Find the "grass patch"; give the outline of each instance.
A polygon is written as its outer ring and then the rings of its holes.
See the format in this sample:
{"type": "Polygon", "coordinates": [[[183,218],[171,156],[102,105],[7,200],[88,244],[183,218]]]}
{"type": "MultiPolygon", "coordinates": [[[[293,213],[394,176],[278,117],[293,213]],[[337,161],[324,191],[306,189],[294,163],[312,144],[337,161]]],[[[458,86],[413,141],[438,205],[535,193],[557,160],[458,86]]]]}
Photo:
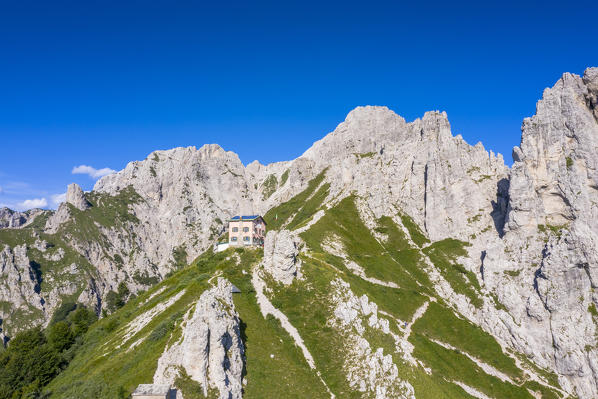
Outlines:
{"type": "Polygon", "coordinates": [[[324,179],[327,169],[325,169],[308,183],[308,187],[300,193],[288,201],[281,204],[271,209],[264,215],[264,219],[268,224],[268,230],[277,230],[281,228],[290,217],[301,209],[309,197],[314,193],[316,189],[324,179]]]}
{"type": "Polygon", "coordinates": [[[458,351],[447,349],[431,341],[421,334],[416,333],[411,335],[409,340],[415,347],[413,355],[422,361],[433,370],[433,374],[440,378],[451,380],[460,381],[476,389],[493,398],[503,398],[516,399],[518,398],[533,399],[533,397],[525,388],[507,383],[502,381],[496,377],[486,374],[483,370],[467,357],[458,351]]]}
{"type": "Polygon", "coordinates": [[[328,266],[315,262],[305,262],[302,271],[306,277],[306,281],[296,281],[288,287],[277,286],[271,299],[274,306],[282,310],[299,332],[314,358],[317,368],[333,393],[340,398],[361,398],[362,394],[348,385],[344,369],[344,352],[336,349],[343,338],[338,330],[328,325],[327,321],[330,315],[330,306],[328,298],[330,287],[330,282],[336,277],[336,272],[328,266]]]}
{"type": "Polygon", "coordinates": [[[142,275],[138,269],[133,275],[133,280],[139,284],[146,286],[152,286],[158,283],[160,279],[156,276],[150,276],[147,271],[146,269],[142,275]]]}
{"type": "Polygon", "coordinates": [[[473,181],[478,184],[486,180],[492,179],[490,178],[493,176],[489,175],[483,175],[478,179],[473,181]]]}
{"type": "Polygon", "coordinates": [[[322,185],[314,195],[310,198],[304,204],[295,215],[291,222],[285,227],[288,229],[293,230],[309,220],[320,208],[322,204],[328,195],[329,191],[330,184],[327,183],[322,185]]]}
{"type": "Polygon", "coordinates": [[[139,223],[138,218],[128,211],[131,204],[142,202],[142,198],[135,191],[131,185],[119,191],[114,197],[107,194],[93,191],[85,195],[92,206],[89,209],[82,211],[69,204],[69,210],[73,216],[72,220],[64,224],[60,227],[60,231],[71,235],[85,241],[90,241],[91,238],[99,239],[101,235],[98,225],[107,228],[125,227],[130,223],[139,223]]]}
{"type": "Polygon", "coordinates": [[[387,216],[383,216],[376,221],[378,225],[375,229],[375,231],[387,237],[385,244],[394,250],[398,251],[408,249],[412,248],[411,247],[405,233],[400,229],[399,229],[391,218],[387,216]]]}
{"type": "Polygon", "coordinates": [[[183,267],[188,264],[187,263],[187,259],[188,255],[186,250],[186,246],[184,243],[173,249],[172,256],[174,263],[174,267],[179,268],[183,267]]]}
{"type": "Polygon", "coordinates": [[[280,184],[281,187],[284,186],[284,185],[288,179],[289,175],[289,169],[287,169],[282,175],[281,177],[280,184]]]}
{"type": "Polygon", "coordinates": [[[354,154],[357,158],[359,160],[366,158],[372,158],[378,153],[376,152],[368,152],[366,153],[354,153],[354,154]]]}
{"type": "MultiPolygon", "coordinates": [[[[321,245],[333,236],[339,239],[349,259],[363,268],[367,276],[388,282],[394,282],[403,288],[411,290],[420,289],[413,274],[409,272],[419,268],[415,261],[416,256],[409,252],[390,251],[380,242],[376,239],[362,221],[357,210],[354,197],[350,196],[343,199],[334,207],[328,210],[325,215],[301,235],[309,248],[313,251],[319,253],[326,253],[321,245]]],[[[422,281],[421,284],[429,284],[428,281],[422,281]]],[[[391,241],[399,238],[392,236],[391,241]]],[[[387,223],[384,227],[389,228],[387,223]]]]}
{"type": "MultiPolygon", "coordinates": [[[[186,372],[184,368],[180,367],[179,370],[180,375],[175,379],[175,384],[180,390],[186,399],[204,399],[206,398],[203,393],[203,390],[200,384],[192,379],[186,372]]],[[[216,392],[208,392],[208,398],[216,398],[218,397],[216,392]]]]}
{"type": "Polygon", "coordinates": [[[278,186],[278,182],[276,176],[272,174],[270,174],[265,180],[262,185],[262,199],[265,200],[269,198],[276,190],[278,186]]]}
{"type": "Polygon", "coordinates": [[[518,270],[508,270],[504,271],[505,274],[511,277],[515,277],[519,276],[522,270],[520,269],[518,270]]]}
{"type": "Polygon", "coordinates": [[[479,283],[475,274],[467,269],[462,265],[455,263],[456,259],[460,256],[468,255],[464,248],[468,243],[453,239],[446,239],[434,243],[423,250],[433,263],[440,271],[442,275],[449,283],[455,292],[462,294],[469,298],[472,304],[478,308],[482,307],[483,301],[479,294],[481,290],[479,283]]]}
{"type": "Polygon", "coordinates": [[[417,224],[413,220],[411,217],[402,213],[399,215],[404,226],[405,226],[409,233],[413,242],[418,246],[421,247],[426,244],[430,243],[430,241],[423,233],[417,224]]]}
{"type": "Polygon", "coordinates": [[[405,270],[421,284],[421,289],[431,294],[431,292],[423,288],[432,286],[427,273],[424,268],[421,258],[421,251],[411,246],[405,234],[394,222],[390,217],[382,217],[377,220],[378,227],[375,230],[383,234],[387,237],[383,244],[384,247],[395,261],[401,265],[405,270]]]}
{"type": "Polygon", "coordinates": [[[526,382],[523,386],[530,390],[535,392],[539,394],[542,399],[560,399],[561,397],[556,390],[547,387],[535,381],[531,380],[526,382]]]}
{"type": "Polygon", "coordinates": [[[538,230],[543,233],[546,234],[551,234],[559,238],[561,237],[562,233],[562,229],[566,229],[568,227],[566,224],[562,225],[539,224],[538,226],[538,230]]]}
{"type": "Polygon", "coordinates": [[[410,320],[415,311],[428,299],[417,290],[413,289],[394,288],[380,285],[369,282],[357,276],[345,267],[342,259],[329,254],[312,254],[313,257],[303,257],[303,262],[312,263],[323,269],[329,269],[331,264],[342,272],[338,276],[350,284],[353,291],[357,296],[366,295],[374,302],[378,303],[379,309],[391,314],[396,318],[403,320],[410,320]]]}
{"type": "Polygon", "coordinates": [[[439,340],[464,351],[484,362],[491,365],[516,380],[523,378],[522,372],[517,367],[513,359],[503,353],[502,349],[493,337],[484,331],[479,327],[466,320],[458,318],[450,309],[436,302],[430,302],[426,312],[413,326],[413,331],[432,339],[439,340]]]}
{"type": "MultiPolygon", "coordinates": [[[[244,390],[244,398],[325,398],[329,397],[324,386],[305,360],[301,351],[287,333],[280,325],[279,321],[270,315],[266,319],[262,316],[253,291],[244,290],[233,296],[235,307],[241,318],[241,334],[245,346],[246,360],[246,376],[248,383],[244,390]]],[[[245,285],[242,283],[249,275],[231,279],[235,285],[245,285]]]]}
{"type": "Polygon", "coordinates": [[[554,387],[560,388],[560,385],[558,381],[558,376],[554,372],[541,368],[531,361],[523,354],[517,352],[513,352],[514,356],[516,356],[525,366],[525,367],[530,369],[538,375],[542,377],[547,383],[554,387]]]}

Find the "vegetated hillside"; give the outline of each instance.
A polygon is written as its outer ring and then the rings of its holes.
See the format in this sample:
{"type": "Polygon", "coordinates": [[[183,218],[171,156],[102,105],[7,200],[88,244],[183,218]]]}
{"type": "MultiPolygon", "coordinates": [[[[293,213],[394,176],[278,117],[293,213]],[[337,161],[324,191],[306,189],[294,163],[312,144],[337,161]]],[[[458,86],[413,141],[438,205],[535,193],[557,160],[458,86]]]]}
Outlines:
{"type": "MultiPolygon", "coordinates": [[[[158,360],[166,348],[181,340],[185,326],[185,316],[206,290],[216,283],[217,275],[230,281],[242,291],[234,296],[234,309],[239,315],[239,334],[245,348],[243,375],[246,379],[244,390],[245,397],[326,397],[324,386],[309,367],[291,338],[274,318],[262,316],[251,281],[252,271],[262,258],[262,250],[238,249],[215,254],[210,251],[200,257],[192,264],[127,304],[120,310],[95,324],[86,336],[85,343],[67,369],[47,387],[47,391],[57,398],[92,397],[127,397],[138,384],[153,382],[158,360]]],[[[178,378],[176,383],[186,398],[203,397],[199,395],[200,385],[190,379],[178,378]]],[[[194,362],[201,363],[199,356],[194,362]]]]}
{"type": "MultiPolygon", "coordinates": [[[[220,397],[217,387],[224,387],[236,378],[243,382],[242,397],[330,397],[330,391],[338,397],[374,397],[461,398],[465,397],[532,398],[535,391],[547,398],[564,397],[555,374],[537,367],[522,356],[502,348],[492,336],[457,313],[435,291],[431,276],[439,272],[455,290],[463,292],[474,300],[495,300],[480,290],[475,275],[464,271],[456,262],[467,243],[451,240],[430,243],[409,217],[384,217],[376,220],[374,230],[370,230],[361,220],[358,208],[360,199],[350,195],[335,204],[314,203],[314,211],[326,208],[326,214],[300,234],[303,243],[298,254],[278,254],[281,244],[267,243],[265,251],[281,255],[298,267],[300,276],[287,285],[276,280],[277,273],[259,249],[232,249],[216,254],[208,251],[189,266],[131,301],[118,311],[93,325],[73,361],[46,389],[55,398],[92,397],[126,397],[138,384],[159,380],[164,376],[156,374],[160,357],[188,334],[198,334],[201,329],[189,331],[190,313],[205,292],[217,284],[218,278],[227,279],[242,292],[232,294],[234,311],[238,314],[238,333],[244,347],[242,374],[229,376],[229,381],[207,378],[211,387],[208,397],[220,397]],[[297,332],[313,362],[314,369],[292,336],[273,315],[264,316],[256,292],[264,293],[274,307],[282,312],[297,332]]],[[[200,381],[193,381],[185,372],[171,381],[188,398],[203,397],[200,381]]],[[[200,364],[205,357],[212,368],[211,358],[217,350],[200,347],[191,364],[200,364]]],[[[234,368],[224,362],[213,365],[223,369],[234,368]]],[[[296,200],[280,206],[291,206],[296,200]]]]}
{"type": "Polygon", "coordinates": [[[0,259],[4,273],[2,317],[9,326],[16,309],[35,308],[41,312],[14,329],[50,321],[51,311],[79,301],[103,316],[73,347],[72,362],[46,386],[47,379],[28,388],[59,397],[125,397],[140,383],[171,384],[185,397],[363,397],[592,398],[598,396],[598,320],[596,287],[598,259],[598,68],[589,68],[583,77],[567,74],[543,94],[535,116],[523,121],[521,146],[514,149],[514,166],[506,168],[501,156],[486,151],[480,142],[473,147],[451,132],[446,113],[430,112],[410,123],[384,107],[357,107],[338,127],[295,160],[263,166],[256,162],[244,167],[237,156],[214,145],[157,152],[98,182],[90,194],[73,187],[59,211],[27,220],[19,229],[0,230],[5,246],[0,259]],[[209,249],[229,215],[248,212],[263,213],[270,229],[263,251],[233,249],[215,255],[209,249]],[[64,245],[62,257],[81,257],[71,263],[87,273],[68,299],[42,287],[53,268],[44,266],[47,258],[64,245]]]}

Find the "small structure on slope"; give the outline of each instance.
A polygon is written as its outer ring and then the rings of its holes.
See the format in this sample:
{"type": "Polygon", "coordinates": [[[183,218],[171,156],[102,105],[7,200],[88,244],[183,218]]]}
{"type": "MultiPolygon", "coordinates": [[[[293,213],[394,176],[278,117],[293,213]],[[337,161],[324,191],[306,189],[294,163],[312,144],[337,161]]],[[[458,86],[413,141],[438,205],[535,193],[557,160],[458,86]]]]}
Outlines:
{"type": "Polygon", "coordinates": [[[252,215],[248,216],[243,215],[239,216],[235,216],[229,219],[229,226],[228,230],[229,238],[229,245],[236,246],[263,246],[266,233],[266,223],[260,215],[252,215]]]}
{"type": "Polygon", "coordinates": [[[132,399],[176,399],[176,391],[168,385],[150,384],[140,384],[136,389],[131,395],[132,399]]]}

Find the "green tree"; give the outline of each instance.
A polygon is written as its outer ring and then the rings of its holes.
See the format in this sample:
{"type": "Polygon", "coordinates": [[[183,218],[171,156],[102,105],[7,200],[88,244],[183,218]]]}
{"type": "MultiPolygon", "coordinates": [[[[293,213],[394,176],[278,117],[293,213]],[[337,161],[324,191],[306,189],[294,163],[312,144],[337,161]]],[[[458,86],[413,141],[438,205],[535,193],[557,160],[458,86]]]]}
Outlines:
{"type": "Polygon", "coordinates": [[[75,337],[73,333],[69,324],[65,321],[60,321],[49,328],[47,336],[48,342],[56,351],[61,352],[67,349],[74,343],[75,337]]]}
{"type": "Polygon", "coordinates": [[[79,336],[85,334],[91,324],[97,320],[97,315],[92,311],[80,305],[76,310],[69,315],[69,319],[72,324],[72,329],[75,336],[79,336]]]}

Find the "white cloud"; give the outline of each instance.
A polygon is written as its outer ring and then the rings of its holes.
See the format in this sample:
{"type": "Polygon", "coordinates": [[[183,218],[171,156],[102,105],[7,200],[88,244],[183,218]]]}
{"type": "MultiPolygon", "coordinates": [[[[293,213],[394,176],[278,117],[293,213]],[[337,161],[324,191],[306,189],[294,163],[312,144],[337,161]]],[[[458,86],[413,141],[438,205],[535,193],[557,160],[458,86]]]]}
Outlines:
{"type": "Polygon", "coordinates": [[[17,204],[17,209],[22,210],[26,210],[34,208],[43,208],[47,206],[48,204],[46,198],[36,198],[34,199],[29,199],[17,204]]]}
{"type": "Polygon", "coordinates": [[[97,169],[87,165],[82,165],[73,167],[72,174],[85,174],[89,175],[92,179],[98,179],[104,176],[111,174],[116,173],[116,171],[112,169],[108,168],[97,169]]]}
{"type": "Polygon", "coordinates": [[[59,206],[58,205],[66,200],[66,193],[61,193],[63,194],[55,194],[51,196],[51,200],[53,205],[55,206],[59,206]]]}
{"type": "Polygon", "coordinates": [[[0,194],[4,193],[3,192],[3,189],[0,185],[0,194]]]}

